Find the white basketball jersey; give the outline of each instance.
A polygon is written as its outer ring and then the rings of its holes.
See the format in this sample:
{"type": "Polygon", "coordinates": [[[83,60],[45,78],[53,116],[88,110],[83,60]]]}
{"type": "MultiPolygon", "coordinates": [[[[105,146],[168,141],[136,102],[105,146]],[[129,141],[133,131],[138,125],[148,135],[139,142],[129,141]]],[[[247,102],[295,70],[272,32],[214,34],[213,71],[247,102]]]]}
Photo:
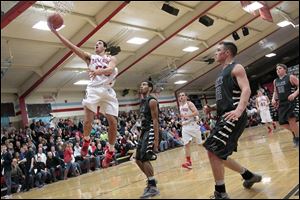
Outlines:
{"type": "Polygon", "coordinates": [[[268,110],[269,108],[268,102],[266,96],[262,96],[258,97],[258,100],[259,110],[268,110]]]}
{"type": "MultiPolygon", "coordinates": [[[[192,112],[189,107],[187,101],[184,105],[180,106],[180,112],[181,114],[190,115],[192,114],[192,112]]],[[[191,122],[195,122],[195,118],[193,117],[185,117],[187,118],[182,118],[182,124],[185,125],[190,123],[191,122]]]]}
{"type": "MultiPolygon", "coordinates": [[[[92,87],[105,85],[106,86],[113,86],[117,75],[118,74],[118,70],[115,66],[113,73],[109,75],[97,75],[94,79],[90,79],[88,86],[92,86],[92,87]]],[[[91,55],[91,61],[90,59],[89,69],[94,70],[101,68],[106,69],[111,59],[111,57],[106,55],[102,56],[98,55],[91,55]]]]}

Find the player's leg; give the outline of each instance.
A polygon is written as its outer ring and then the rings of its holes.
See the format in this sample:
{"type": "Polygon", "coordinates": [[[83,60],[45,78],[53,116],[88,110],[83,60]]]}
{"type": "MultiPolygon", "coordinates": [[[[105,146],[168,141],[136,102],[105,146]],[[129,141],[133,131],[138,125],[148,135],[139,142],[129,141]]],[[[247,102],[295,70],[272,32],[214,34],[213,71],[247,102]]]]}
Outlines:
{"type": "Polygon", "coordinates": [[[189,131],[188,127],[183,127],[182,132],[182,139],[184,144],[184,148],[185,152],[186,162],[182,164],[182,166],[183,168],[192,169],[191,155],[190,148],[190,144],[192,140],[192,136],[189,133],[190,129],[189,131]]]}
{"type": "Polygon", "coordinates": [[[109,150],[105,152],[105,157],[102,162],[102,166],[105,168],[109,166],[110,163],[113,159],[115,149],[115,145],[117,132],[117,123],[119,107],[118,100],[116,99],[115,92],[110,87],[110,89],[103,92],[100,107],[100,112],[104,114],[107,119],[109,127],[108,130],[108,134],[109,150]]]}
{"type": "Polygon", "coordinates": [[[90,110],[90,109],[85,106],[84,107],[84,130],[83,134],[84,136],[83,141],[84,139],[83,145],[81,151],[82,156],[83,156],[87,155],[88,151],[88,148],[90,144],[90,133],[92,129],[92,123],[94,119],[94,112],[90,110]]]}
{"type": "Polygon", "coordinates": [[[114,152],[114,146],[116,141],[117,127],[117,119],[116,117],[112,115],[106,114],[106,117],[108,121],[109,126],[108,130],[108,134],[109,150],[105,152],[105,157],[102,162],[102,166],[105,168],[109,166],[110,162],[113,160],[114,152]]]}
{"type": "Polygon", "coordinates": [[[291,118],[288,119],[290,129],[294,135],[294,139],[293,140],[295,147],[299,147],[299,123],[297,122],[295,117],[291,118]]]}

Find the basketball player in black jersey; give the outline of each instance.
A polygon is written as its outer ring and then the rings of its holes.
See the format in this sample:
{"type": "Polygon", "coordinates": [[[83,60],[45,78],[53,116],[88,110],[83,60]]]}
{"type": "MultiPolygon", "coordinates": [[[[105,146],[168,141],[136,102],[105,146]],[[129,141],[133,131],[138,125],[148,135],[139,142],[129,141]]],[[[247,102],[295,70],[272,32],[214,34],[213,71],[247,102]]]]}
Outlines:
{"type": "Polygon", "coordinates": [[[204,106],[204,112],[208,113],[213,110],[217,110],[217,120],[216,125],[211,132],[204,145],[208,152],[208,155],[215,181],[215,189],[213,198],[220,199],[225,199],[229,198],[225,188],[224,175],[224,166],[225,166],[236,172],[240,173],[244,180],[243,185],[247,189],[251,188],[254,183],[261,181],[262,177],[251,172],[229,157],[234,151],[237,151],[238,140],[245,128],[247,121],[246,107],[251,93],[248,79],[244,67],[239,64],[234,62],[234,58],[237,53],[237,49],[236,45],[230,42],[221,42],[218,46],[215,56],[216,61],[220,63],[222,67],[222,69],[215,83],[216,91],[216,106],[204,106]]]}
{"type": "Polygon", "coordinates": [[[142,125],[141,133],[137,147],[135,159],[138,166],[146,176],[148,180],[147,181],[147,186],[144,191],[143,195],[139,198],[146,198],[154,196],[159,194],[159,191],[156,185],[156,181],[154,177],[154,171],[152,166],[150,162],[152,160],[156,160],[157,155],[153,152],[157,152],[159,139],[159,124],[158,120],[159,110],[158,102],[155,98],[150,95],[153,89],[153,84],[149,81],[147,82],[142,82],[140,86],[140,92],[142,97],[140,105],[140,117],[142,125]]]}
{"type": "Polygon", "coordinates": [[[277,74],[278,78],[274,80],[274,91],[272,101],[273,106],[278,108],[279,124],[285,128],[293,132],[294,136],[294,141],[295,147],[299,147],[299,123],[296,122],[299,120],[299,102],[298,98],[299,94],[299,82],[298,78],[294,75],[287,75],[287,66],[283,64],[277,64],[276,69],[277,74]]]}

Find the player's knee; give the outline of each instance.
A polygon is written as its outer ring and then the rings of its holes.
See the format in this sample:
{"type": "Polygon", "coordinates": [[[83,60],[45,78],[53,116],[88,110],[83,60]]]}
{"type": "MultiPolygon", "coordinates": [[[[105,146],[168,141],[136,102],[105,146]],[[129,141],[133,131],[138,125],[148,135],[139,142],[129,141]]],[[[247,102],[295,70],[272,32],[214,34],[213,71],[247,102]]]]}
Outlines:
{"type": "Polygon", "coordinates": [[[213,152],[209,151],[207,151],[207,154],[209,158],[214,158],[216,156],[213,152]]]}

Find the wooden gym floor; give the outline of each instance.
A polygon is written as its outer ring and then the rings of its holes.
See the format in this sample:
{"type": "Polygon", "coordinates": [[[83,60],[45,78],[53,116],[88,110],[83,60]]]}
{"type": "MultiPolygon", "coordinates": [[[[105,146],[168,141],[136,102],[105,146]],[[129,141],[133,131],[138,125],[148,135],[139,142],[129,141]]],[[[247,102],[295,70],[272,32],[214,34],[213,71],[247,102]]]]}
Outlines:
{"type": "MultiPolygon", "coordinates": [[[[284,198],[299,199],[299,149],[293,148],[292,138],[292,134],[286,130],[280,129],[275,130],[273,134],[269,135],[263,125],[246,129],[239,141],[238,152],[235,152],[232,157],[251,170],[262,175],[263,179],[261,183],[256,184],[249,190],[243,188],[242,183],[242,179],[240,175],[228,169],[225,170],[225,178],[226,188],[230,198],[249,199],[280,199],[284,198]]],[[[16,194],[13,194],[13,198],[19,199],[44,198],[77,199],[81,198],[90,199],[90,198],[97,199],[107,198],[118,199],[132,199],[139,198],[143,191],[147,181],[145,177],[133,161],[130,161],[107,169],[103,169],[66,180],[46,185],[42,188],[35,188],[28,192],[16,194]]],[[[193,143],[192,148],[192,152],[193,170],[181,169],[181,165],[184,161],[184,149],[181,147],[166,151],[158,154],[158,159],[152,163],[154,167],[160,195],[152,198],[186,199],[193,198],[202,199],[206,199],[210,197],[214,190],[214,183],[212,174],[206,152],[204,148],[193,143]]]]}

